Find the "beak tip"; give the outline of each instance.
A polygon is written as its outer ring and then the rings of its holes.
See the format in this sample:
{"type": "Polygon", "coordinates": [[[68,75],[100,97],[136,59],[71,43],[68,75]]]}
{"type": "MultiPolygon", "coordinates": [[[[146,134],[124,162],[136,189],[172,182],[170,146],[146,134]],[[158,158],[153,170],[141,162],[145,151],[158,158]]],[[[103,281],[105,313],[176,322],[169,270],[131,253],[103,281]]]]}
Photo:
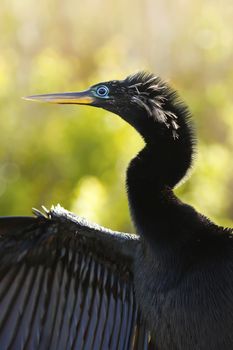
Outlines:
{"type": "Polygon", "coordinates": [[[26,100],[30,100],[30,96],[22,96],[21,99],[26,100]]]}
{"type": "Polygon", "coordinates": [[[38,102],[51,102],[48,98],[48,100],[39,95],[31,95],[29,96],[23,96],[22,99],[27,101],[38,102]]]}

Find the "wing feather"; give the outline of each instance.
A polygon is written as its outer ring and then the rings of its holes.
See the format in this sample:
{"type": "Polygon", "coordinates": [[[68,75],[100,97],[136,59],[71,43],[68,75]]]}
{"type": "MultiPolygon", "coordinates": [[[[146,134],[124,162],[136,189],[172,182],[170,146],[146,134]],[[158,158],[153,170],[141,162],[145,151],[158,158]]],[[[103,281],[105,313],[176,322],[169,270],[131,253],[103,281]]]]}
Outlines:
{"type": "Polygon", "coordinates": [[[132,240],[127,235],[114,233],[95,226],[88,226],[78,222],[76,217],[59,212],[47,218],[41,216],[37,219],[28,218],[11,220],[4,217],[2,231],[0,223],[0,279],[0,350],[8,349],[91,350],[105,349],[116,350],[134,350],[149,349],[149,341],[148,332],[141,319],[134,295],[131,264],[132,260],[132,251],[138,243],[138,239],[132,240]],[[112,251],[108,250],[112,243],[112,251]],[[131,253],[127,256],[127,248],[131,253]]]}

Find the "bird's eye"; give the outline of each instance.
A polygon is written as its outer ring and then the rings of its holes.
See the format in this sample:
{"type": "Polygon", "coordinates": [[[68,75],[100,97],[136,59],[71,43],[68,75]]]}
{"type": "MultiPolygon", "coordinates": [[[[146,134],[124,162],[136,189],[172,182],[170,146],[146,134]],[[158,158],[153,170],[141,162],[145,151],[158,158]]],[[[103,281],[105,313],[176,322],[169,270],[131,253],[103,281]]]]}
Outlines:
{"type": "Polygon", "coordinates": [[[103,86],[99,86],[96,90],[96,94],[100,97],[106,97],[108,95],[109,91],[109,90],[106,86],[102,85],[103,86]]]}

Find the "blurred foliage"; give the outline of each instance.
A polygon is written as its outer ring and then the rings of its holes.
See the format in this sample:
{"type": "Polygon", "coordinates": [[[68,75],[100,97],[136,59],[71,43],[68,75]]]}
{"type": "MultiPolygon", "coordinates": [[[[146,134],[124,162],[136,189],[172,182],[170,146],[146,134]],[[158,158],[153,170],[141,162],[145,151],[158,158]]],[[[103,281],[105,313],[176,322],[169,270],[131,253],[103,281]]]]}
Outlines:
{"type": "Polygon", "coordinates": [[[115,78],[123,78],[128,74],[144,68],[170,80],[191,108],[198,131],[199,151],[192,177],[177,190],[180,197],[219,223],[233,225],[233,182],[232,159],[233,137],[233,101],[232,97],[233,75],[233,2],[229,0],[197,0],[187,2],[183,0],[138,0],[126,2],[122,0],[71,0],[67,1],[57,0],[1,0],[0,23],[1,34],[0,47],[0,215],[29,215],[31,207],[49,206],[58,202],[65,207],[101,224],[120,230],[131,231],[126,195],[124,189],[125,169],[129,160],[142,146],[142,142],[137,134],[119,118],[105,111],[86,107],[39,105],[20,100],[21,96],[35,93],[79,90],[99,81],[115,78]]]}

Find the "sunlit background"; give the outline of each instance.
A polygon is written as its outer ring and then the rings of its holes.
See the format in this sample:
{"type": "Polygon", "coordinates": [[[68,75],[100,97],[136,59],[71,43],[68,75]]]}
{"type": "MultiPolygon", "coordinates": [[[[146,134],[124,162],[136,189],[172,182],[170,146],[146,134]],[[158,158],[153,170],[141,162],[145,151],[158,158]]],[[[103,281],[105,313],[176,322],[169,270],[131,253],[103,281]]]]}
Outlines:
{"type": "Polygon", "coordinates": [[[84,0],[1,0],[0,9],[0,215],[29,215],[32,207],[48,206],[58,203],[82,216],[114,229],[133,232],[129,215],[126,194],[124,189],[125,171],[128,161],[142,146],[142,142],[133,129],[119,118],[103,110],[79,106],[40,105],[21,100],[21,96],[39,93],[81,90],[98,81],[116,78],[123,78],[128,74],[144,69],[151,71],[171,82],[189,106],[194,116],[199,140],[199,152],[191,178],[177,190],[180,197],[220,224],[233,225],[233,166],[232,162],[233,140],[233,0],[197,0],[193,1],[179,0],[84,0]]]}

